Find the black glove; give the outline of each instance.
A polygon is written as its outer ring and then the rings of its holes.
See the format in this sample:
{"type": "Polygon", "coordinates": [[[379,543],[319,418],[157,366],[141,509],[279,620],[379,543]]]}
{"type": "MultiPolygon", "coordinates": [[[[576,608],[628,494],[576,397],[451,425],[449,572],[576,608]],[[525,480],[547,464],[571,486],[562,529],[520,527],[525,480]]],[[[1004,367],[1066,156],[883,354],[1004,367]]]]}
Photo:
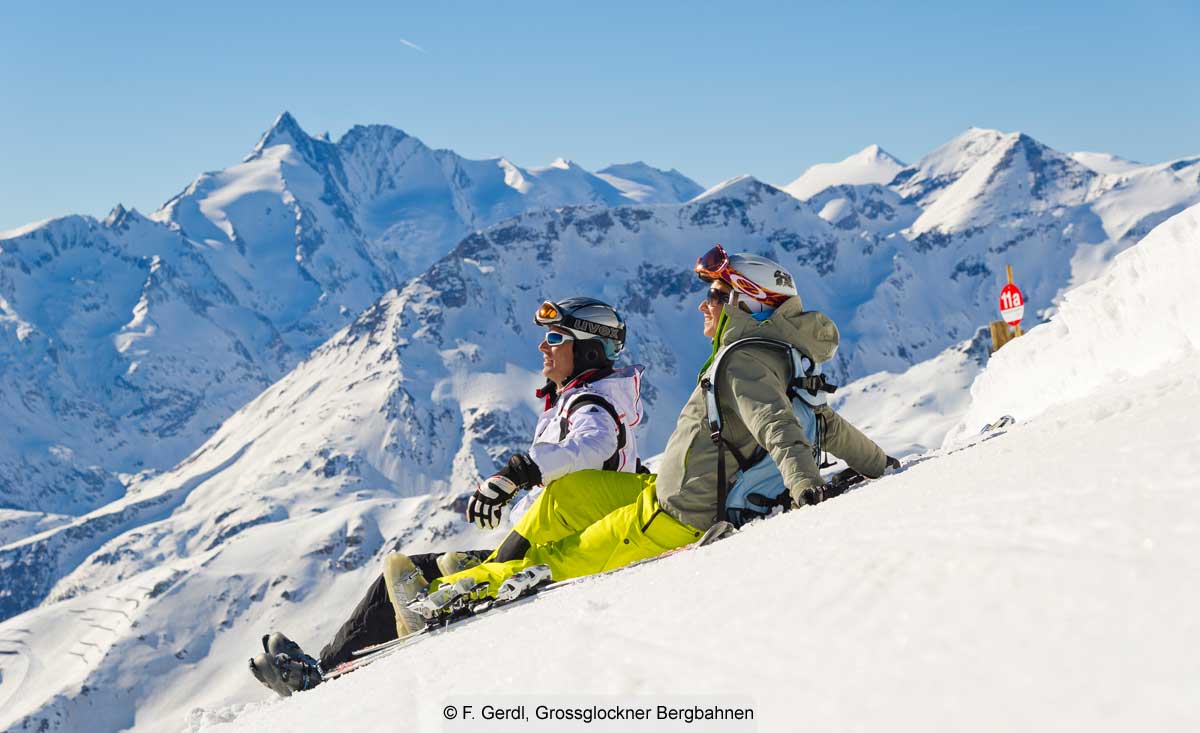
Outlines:
{"type": "Polygon", "coordinates": [[[499,525],[504,509],[518,489],[517,485],[507,477],[497,474],[483,481],[468,501],[466,516],[468,521],[476,524],[482,529],[492,529],[499,525]]]}
{"type": "Polygon", "coordinates": [[[826,485],[819,485],[803,490],[797,497],[793,497],[794,503],[796,508],[818,504],[825,499],[825,491],[826,485]]]}
{"type": "Polygon", "coordinates": [[[542,483],[542,477],[539,467],[527,454],[517,453],[511,456],[506,466],[500,469],[497,475],[502,476],[510,480],[520,489],[526,489],[542,483]]]}
{"type": "Polygon", "coordinates": [[[901,464],[899,460],[890,456],[886,456],[885,468],[885,472],[889,469],[896,470],[900,470],[901,464]]]}

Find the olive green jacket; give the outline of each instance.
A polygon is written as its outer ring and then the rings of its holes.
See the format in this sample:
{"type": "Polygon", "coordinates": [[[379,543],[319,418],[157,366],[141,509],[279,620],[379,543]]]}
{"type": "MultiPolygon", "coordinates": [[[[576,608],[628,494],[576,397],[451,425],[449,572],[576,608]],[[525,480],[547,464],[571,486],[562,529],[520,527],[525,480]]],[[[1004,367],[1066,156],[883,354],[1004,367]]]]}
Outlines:
{"type": "MultiPolygon", "coordinates": [[[[723,438],[743,456],[750,456],[761,445],[775,462],[793,499],[806,489],[823,483],[811,449],[786,390],[790,379],[788,359],[778,348],[747,346],[730,353],[716,388],[722,409],[723,438]]],[[[658,501],[667,515],[701,530],[709,527],[717,520],[717,449],[707,429],[704,391],[698,385],[688,400],[669,439],[659,467],[656,489],[658,501]]],[[[758,321],[742,311],[727,308],[716,341],[716,350],[746,338],[756,337],[787,341],[818,362],[829,361],[837,351],[839,333],[832,321],[817,311],[804,312],[799,296],[785,301],[767,320],[758,321]]],[[[826,449],[869,477],[883,475],[886,458],[881,448],[826,406],[816,411],[824,420],[826,449]]],[[[730,452],[726,454],[726,475],[731,479],[739,467],[730,452]]]]}

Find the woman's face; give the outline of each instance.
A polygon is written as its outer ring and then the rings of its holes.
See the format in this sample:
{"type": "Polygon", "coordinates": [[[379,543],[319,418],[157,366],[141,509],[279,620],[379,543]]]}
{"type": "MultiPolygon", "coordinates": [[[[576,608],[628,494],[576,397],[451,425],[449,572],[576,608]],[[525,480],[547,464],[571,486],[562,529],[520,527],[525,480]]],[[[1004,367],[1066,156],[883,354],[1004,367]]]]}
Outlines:
{"type": "MultiPolygon", "coordinates": [[[[574,340],[567,340],[558,345],[551,346],[543,339],[539,346],[539,350],[543,355],[543,374],[548,380],[560,385],[572,374],[574,369],[573,346],[574,340]]],[[[569,336],[571,332],[552,326],[548,331],[561,333],[569,336]]]]}
{"type": "Polygon", "coordinates": [[[703,332],[706,337],[711,339],[715,336],[716,330],[724,304],[728,299],[731,289],[724,281],[714,280],[710,285],[709,291],[699,305],[699,309],[703,316],[703,332]]]}

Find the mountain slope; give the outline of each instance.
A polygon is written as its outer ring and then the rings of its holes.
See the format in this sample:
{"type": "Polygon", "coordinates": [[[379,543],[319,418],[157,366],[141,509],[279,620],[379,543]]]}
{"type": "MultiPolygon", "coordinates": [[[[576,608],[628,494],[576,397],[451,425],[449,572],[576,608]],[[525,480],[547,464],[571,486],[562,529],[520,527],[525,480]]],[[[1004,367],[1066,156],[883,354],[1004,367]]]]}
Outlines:
{"type": "Polygon", "coordinates": [[[598,176],[622,191],[627,197],[640,204],[673,203],[683,203],[702,193],[704,188],[675,169],[663,171],[639,161],[627,164],[614,164],[596,172],[598,176]]]}
{"type": "Polygon", "coordinates": [[[1058,402],[1097,393],[1110,395],[1095,411],[1100,416],[1120,411],[1118,406],[1131,399],[1126,393],[1138,379],[1169,364],[1190,359],[1200,348],[1200,326],[1195,318],[1200,306],[1192,276],[1200,271],[1200,205],[1195,205],[1162,224],[1136,246],[1118,256],[1106,275],[1067,293],[1054,319],[998,352],[992,364],[972,386],[972,405],[956,435],[965,434],[984,415],[1005,411],[1021,419],[1035,416],[1058,402]]]}
{"type": "Polygon", "coordinates": [[[877,145],[871,145],[839,162],[813,165],[800,176],[785,186],[783,190],[799,199],[808,199],[831,186],[873,184],[888,184],[906,166],[877,145]]]}
{"type": "Polygon", "coordinates": [[[149,218],[118,206],[103,223],[87,217],[68,217],[5,233],[0,241],[0,383],[0,417],[16,427],[16,437],[0,447],[0,526],[25,526],[10,510],[80,515],[121,496],[141,472],[166,470],[197,448],[227,418],[389,290],[444,255],[470,232],[528,210],[586,203],[614,206],[645,198],[668,202],[689,194],[686,177],[638,165],[626,172],[641,182],[634,198],[573,163],[561,160],[543,168],[523,169],[504,159],[468,160],[448,150],[434,150],[398,129],[380,125],[354,127],[336,142],[307,135],[291,115],[283,112],[241,164],[201,176],[149,218]]]}

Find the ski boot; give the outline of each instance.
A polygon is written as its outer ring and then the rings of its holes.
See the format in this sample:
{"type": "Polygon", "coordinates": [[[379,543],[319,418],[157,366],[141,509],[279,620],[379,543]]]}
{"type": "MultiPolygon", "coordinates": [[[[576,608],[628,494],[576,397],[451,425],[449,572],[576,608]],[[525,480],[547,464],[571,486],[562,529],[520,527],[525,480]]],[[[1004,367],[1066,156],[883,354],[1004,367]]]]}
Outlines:
{"type": "Polygon", "coordinates": [[[983,434],[1004,428],[1015,423],[1016,421],[1014,417],[1010,415],[1003,415],[995,421],[986,425],[980,430],[980,434],[983,434]]]}
{"type": "Polygon", "coordinates": [[[481,562],[477,557],[471,554],[463,552],[452,551],[444,553],[437,558],[436,563],[441,577],[445,577],[456,574],[472,567],[478,566],[481,562]]]}
{"type": "Polygon", "coordinates": [[[323,682],[319,662],[304,652],[298,645],[280,632],[262,636],[264,652],[249,660],[249,666],[252,673],[259,682],[283,697],[287,697],[296,692],[308,690],[323,682]]]}
{"type": "Polygon", "coordinates": [[[408,604],[407,608],[429,622],[448,617],[458,611],[466,608],[468,603],[473,600],[489,586],[485,583],[479,583],[471,578],[463,578],[451,584],[442,585],[435,591],[408,604]]]}
{"type": "Polygon", "coordinates": [[[496,596],[496,603],[506,603],[529,594],[541,586],[553,582],[550,566],[542,564],[524,569],[505,580],[498,589],[496,596]]]}
{"type": "Polygon", "coordinates": [[[399,639],[415,633],[424,627],[424,620],[420,615],[409,609],[408,605],[416,600],[428,590],[428,583],[420,569],[416,567],[407,555],[393,552],[385,558],[383,576],[389,599],[394,609],[397,632],[399,639]]]}

